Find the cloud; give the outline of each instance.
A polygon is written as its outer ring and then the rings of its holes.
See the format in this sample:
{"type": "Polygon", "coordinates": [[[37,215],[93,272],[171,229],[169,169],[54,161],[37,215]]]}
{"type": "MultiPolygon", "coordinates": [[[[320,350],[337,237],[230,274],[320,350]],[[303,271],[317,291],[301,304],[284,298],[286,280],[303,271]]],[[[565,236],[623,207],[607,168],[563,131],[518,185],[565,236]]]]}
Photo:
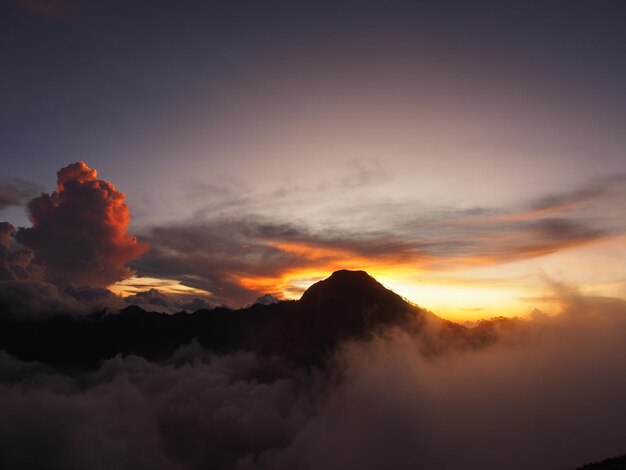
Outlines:
{"type": "MultiPolygon", "coordinates": [[[[312,219],[308,213],[299,214],[297,201],[305,207],[319,195],[312,189],[299,189],[285,201],[280,198],[272,199],[273,215],[265,214],[260,202],[268,200],[261,197],[243,197],[234,184],[227,185],[228,191],[215,187],[201,189],[211,201],[204,211],[197,211],[191,221],[160,222],[158,226],[146,229],[142,236],[151,245],[151,252],[132,264],[141,275],[173,279],[184,284],[209,291],[216,303],[243,305],[266,293],[286,297],[298,297],[307,285],[338,269],[365,269],[380,276],[400,278],[405,274],[414,282],[415,276],[431,273],[439,275],[533,259],[594,244],[624,232],[623,175],[591,181],[572,191],[553,193],[509,207],[472,207],[464,209],[445,207],[427,207],[417,201],[405,200],[367,199],[355,203],[353,198],[333,198],[334,205],[312,219]]],[[[356,162],[356,169],[369,169],[373,175],[381,173],[379,165],[356,162]]]]}
{"type": "Polygon", "coordinates": [[[63,286],[68,284],[99,286],[105,286],[130,276],[132,272],[125,266],[128,262],[145,252],[148,247],[126,233],[130,219],[128,208],[124,201],[126,196],[111,183],[97,179],[97,170],[89,168],[84,162],[77,162],[58,171],[57,190],[50,194],[44,194],[30,201],[28,207],[33,226],[29,228],[20,228],[15,235],[16,240],[32,250],[35,255],[35,261],[44,267],[46,280],[63,286]]]}
{"type": "Polygon", "coordinates": [[[63,289],[44,280],[42,267],[33,263],[34,254],[30,249],[26,249],[17,245],[14,240],[15,228],[7,222],[0,222],[0,318],[39,318],[57,315],[78,315],[87,314],[106,309],[115,310],[125,305],[120,298],[107,289],[87,286],[68,286],[63,289]]]}
{"type": "MultiPolygon", "coordinates": [[[[97,172],[80,161],[58,171],[57,190],[50,195],[42,194],[30,201],[29,208],[33,227],[16,229],[8,222],[0,222],[0,301],[1,315],[22,318],[37,318],[62,314],[80,315],[106,309],[115,310],[124,305],[122,300],[102,286],[129,276],[132,272],[124,265],[131,259],[145,251],[146,247],[127,234],[126,230],[130,219],[123,195],[110,183],[97,179],[97,172]]],[[[32,184],[23,184],[20,191],[14,188],[12,202],[17,203],[36,192],[32,184]]]]}
{"type": "Polygon", "coordinates": [[[251,469],[325,468],[396,469],[431,468],[529,469],[575,468],[585,462],[624,453],[623,401],[626,385],[622,358],[625,353],[626,309],[622,306],[619,317],[595,304],[594,309],[576,320],[567,312],[546,324],[527,322],[519,328],[501,330],[501,341],[494,346],[475,352],[456,352],[436,357],[424,357],[415,338],[399,330],[370,342],[348,343],[339,358],[342,380],[286,448],[269,450],[241,467],[251,469]]]}
{"type": "Polygon", "coordinates": [[[132,264],[138,271],[147,276],[178,279],[187,285],[209,291],[217,303],[247,304],[266,293],[281,295],[283,287],[289,288],[289,280],[282,279],[285,273],[314,271],[317,279],[339,268],[366,268],[374,263],[380,265],[401,259],[415,261],[419,256],[410,253],[410,247],[399,241],[375,234],[359,235],[331,231],[315,232],[295,224],[279,222],[256,216],[249,216],[244,218],[218,219],[183,224],[161,225],[142,236],[151,245],[151,251],[132,264]]]}
{"type": "Polygon", "coordinates": [[[55,373],[40,366],[20,362],[0,352],[0,377],[11,377],[0,385],[0,412],[4,418],[0,424],[0,462],[4,468],[43,468],[58,469],[105,468],[134,469],[138,468],[171,469],[229,468],[243,456],[257,454],[265,449],[285,446],[306,418],[309,403],[307,390],[317,390],[315,376],[295,373],[278,360],[260,359],[250,354],[236,354],[223,357],[211,357],[195,343],[178,351],[169,363],[155,364],[133,356],[120,357],[104,362],[98,371],[74,378],[55,373]]]}
{"type": "Polygon", "coordinates": [[[17,178],[13,178],[6,181],[0,182],[0,210],[10,206],[19,205],[34,197],[43,190],[40,186],[31,182],[17,178]]]}
{"type": "MultiPolygon", "coordinates": [[[[261,206],[262,197],[244,197],[232,184],[227,191],[211,187],[207,196],[211,201],[206,209],[195,212],[193,220],[166,222],[145,229],[141,237],[150,243],[151,252],[132,264],[141,275],[174,279],[186,285],[209,291],[216,303],[243,305],[266,293],[286,297],[298,297],[307,285],[338,269],[365,269],[383,277],[408,277],[431,273],[438,275],[532,259],[593,244],[624,232],[623,180],[623,176],[618,176],[592,181],[573,191],[554,193],[510,207],[472,207],[464,209],[445,207],[427,207],[417,201],[404,200],[366,199],[355,204],[354,198],[334,199],[334,205],[312,219],[306,212],[299,216],[297,200],[305,206],[319,195],[311,188],[293,190],[302,198],[272,199],[273,214],[268,216],[261,206]]],[[[357,169],[363,167],[377,173],[380,166],[356,162],[357,169]]]]}
{"type": "Polygon", "coordinates": [[[0,318],[31,319],[50,317],[58,315],[83,315],[105,310],[116,310],[124,305],[121,299],[106,289],[85,286],[79,288],[70,286],[62,290],[53,284],[41,281],[8,281],[0,282],[0,318]]]}
{"type": "Polygon", "coordinates": [[[525,220],[475,220],[473,210],[467,217],[450,218],[444,215],[428,223],[413,223],[409,227],[406,221],[375,231],[356,231],[326,228],[314,230],[304,223],[296,224],[253,215],[236,218],[219,218],[159,226],[144,234],[152,250],[132,265],[146,276],[175,278],[187,285],[210,291],[218,302],[244,304],[265,293],[277,295],[297,295],[309,284],[338,269],[390,270],[420,272],[434,271],[445,272],[469,267],[494,265],[538,257],[594,242],[608,236],[612,233],[572,219],[555,217],[525,220]]]}
{"type": "Polygon", "coordinates": [[[460,242],[455,251],[449,250],[448,254],[454,255],[444,261],[464,263],[464,257],[470,263],[489,265],[534,258],[596,241],[606,237],[608,233],[598,228],[590,227],[586,224],[562,218],[497,222],[465,227],[466,240],[460,242]]]}
{"type": "Polygon", "coordinates": [[[545,212],[560,211],[584,204],[601,198],[608,195],[612,192],[618,190],[623,190],[626,179],[626,175],[622,174],[618,174],[593,180],[586,185],[572,191],[564,193],[545,196],[534,202],[530,210],[538,213],[545,212]]]}
{"type": "Polygon", "coordinates": [[[353,167],[351,172],[345,176],[340,181],[339,186],[346,189],[355,188],[368,187],[393,180],[393,178],[389,171],[383,167],[379,160],[374,160],[354,159],[347,162],[353,167]]]}
{"type": "Polygon", "coordinates": [[[214,356],[193,342],[158,364],[134,356],[118,357],[103,362],[96,371],[77,374],[60,373],[37,363],[21,362],[0,351],[0,445],[0,462],[4,468],[152,468],[167,469],[232,468],[240,470],[332,469],[427,468],[533,469],[574,468],[584,463],[623,453],[626,436],[623,425],[626,384],[623,361],[626,350],[626,306],[603,303],[574,294],[568,310],[557,316],[506,325],[494,324],[501,340],[480,350],[441,349],[439,354],[424,353],[423,338],[395,328],[375,336],[372,340],[346,342],[325,371],[297,368],[282,360],[243,353],[214,356]]]}
{"type": "Polygon", "coordinates": [[[209,309],[213,306],[205,299],[187,295],[167,295],[161,292],[157,289],[152,288],[146,291],[130,295],[124,298],[124,302],[128,305],[136,305],[148,311],[154,311],[164,313],[175,313],[183,311],[194,312],[201,309],[209,309]]]}
{"type": "Polygon", "coordinates": [[[15,228],[10,224],[6,222],[0,222],[0,281],[7,281],[24,280],[30,278],[33,270],[32,264],[33,258],[33,253],[29,250],[14,247],[12,238],[15,233],[15,228]]]}
{"type": "Polygon", "coordinates": [[[272,224],[252,218],[241,220],[224,219],[195,224],[182,224],[157,227],[144,237],[151,244],[152,250],[133,264],[143,274],[160,278],[174,277],[193,287],[204,289],[212,293],[218,302],[232,302],[248,303],[258,297],[257,293],[246,288],[238,282],[238,276],[245,275],[251,276],[275,273],[292,266],[295,257],[267,244],[268,239],[294,236],[299,231],[296,227],[286,224],[272,224]]]}

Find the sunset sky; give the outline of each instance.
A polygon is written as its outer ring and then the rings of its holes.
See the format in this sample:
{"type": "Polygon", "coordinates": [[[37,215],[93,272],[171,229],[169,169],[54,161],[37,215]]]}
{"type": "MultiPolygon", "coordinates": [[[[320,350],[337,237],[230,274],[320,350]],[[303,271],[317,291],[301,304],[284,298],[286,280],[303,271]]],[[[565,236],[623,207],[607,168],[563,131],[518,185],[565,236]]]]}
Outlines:
{"type": "Polygon", "coordinates": [[[124,296],[155,287],[168,295],[204,296],[211,304],[246,305],[265,293],[295,299],[312,283],[339,269],[362,269],[399,294],[447,319],[461,320],[530,314],[534,309],[557,314],[573,289],[592,297],[626,299],[626,33],[622,2],[335,2],[254,2],[11,0],[0,5],[0,220],[28,229],[34,219],[43,225],[17,232],[15,241],[35,249],[55,282],[106,284],[124,296]],[[48,246],[50,235],[82,244],[86,227],[104,227],[107,237],[100,274],[85,277],[48,246]],[[64,218],[41,193],[71,198],[108,188],[112,203],[102,212],[94,212],[84,199],[85,219],[64,218]],[[73,183],[57,185],[57,171],[79,160],[86,163],[59,174],[73,183]],[[39,196],[38,211],[29,219],[26,203],[39,196]],[[99,215],[116,219],[113,225],[100,225],[99,215]],[[117,190],[124,193],[129,215],[117,190]]]}

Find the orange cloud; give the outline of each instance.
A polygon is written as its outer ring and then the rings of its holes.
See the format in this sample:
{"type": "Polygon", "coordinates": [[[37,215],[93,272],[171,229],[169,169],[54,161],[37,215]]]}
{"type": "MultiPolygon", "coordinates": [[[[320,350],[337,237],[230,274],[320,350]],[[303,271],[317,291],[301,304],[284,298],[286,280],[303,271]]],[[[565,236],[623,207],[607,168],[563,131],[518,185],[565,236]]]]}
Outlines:
{"type": "Polygon", "coordinates": [[[270,293],[279,297],[296,298],[312,283],[324,278],[337,269],[363,269],[382,281],[395,282],[404,279],[415,279],[421,274],[432,272],[456,272],[475,268],[491,266],[543,256],[562,250],[589,243],[598,239],[598,234],[575,225],[556,220],[548,220],[536,226],[526,227],[509,226],[495,227],[493,232],[483,231],[473,234],[475,253],[452,253],[420,252],[400,245],[396,251],[387,251],[382,255],[364,253],[338,243],[316,243],[312,241],[267,241],[267,245],[291,257],[291,263],[262,274],[252,275],[248,272],[233,274],[232,280],[244,289],[260,293],[270,293]]]}
{"type": "Polygon", "coordinates": [[[279,271],[268,275],[251,276],[244,273],[234,276],[235,282],[246,290],[262,293],[267,293],[286,298],[296,298],[313,283],[325,278],[331,273],[339,269],[366,270],[372,275],[380,279],[390,278],[408,272],[413,276],[421,272],[427,258],[420,256],[410,256],[404,251],[392,254],[387,254],[384,258],[366,256],[345,248],[319,245],[297,241],[283,242],[269,241],[267,245],[295,257],[294,264],[279,271]]]}
{"type": "Polygon", "coordinates": [[[611,225],[590,217],[590,206],[609,194],[606,181],[575,191],[542,198],[520,210],[472,210],[413,215],[408,211],[398,211],[398,215],[389,217],[381,213],[379,231],[354,228],[312,230],[306,227],[253,215],[231,218],[221,216],[179,226],[161,226],[146,235],[155,249],[136,264],[144,275],[186,280],[193,276],[192,286],[210,291],[223,302],[242,304],[264,293],[290,298],[296,297],[310,284],[338,269],[362,269],[390,284],[403,285],[408,278],[417,283],[419,276],[430,273],[456,273],[529,260],[598,243],[616,234],[611,225]]]}
{"type": "Polygon", "coordinates": [[[57,191],[62,192],[66,183],[69,181],[76,181],[80,183],[85,183],[91,181],[96,181],[97,177],[97,170],[89,168],[84,162],[80,161],[75,163],[74,163],[67,166],[57,172],[57,191]]]}
{"type": "Polygon", "coordinates": [[[94,286],[105,286],[128,277],[132,274],[125,264],[147,250],[147,245],[139,243],[135,237],[127,234],[130,216],[124,193],[120,192],[112,183],[97,179],[97,170],[89,168],[84,162],[76,162],[58,171],[57,190],[50,194],[43,194],[29,202],[29,211],[33,227],[20,229],[14,238],[34,251],[36,262],[45,267],[46,279],[57,284],[88,284],[94,286]]]}

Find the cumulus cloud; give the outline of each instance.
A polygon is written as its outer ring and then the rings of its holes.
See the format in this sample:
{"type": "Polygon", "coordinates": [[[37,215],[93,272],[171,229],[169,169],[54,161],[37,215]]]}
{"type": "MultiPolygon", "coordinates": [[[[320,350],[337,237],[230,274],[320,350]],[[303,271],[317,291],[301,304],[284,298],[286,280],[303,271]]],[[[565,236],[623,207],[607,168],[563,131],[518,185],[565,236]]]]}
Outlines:
{"type": "Polygon", "coordinates": [[[126,264],[146,251],[147,247],[126,233],[130,218],[124,195],[112,183],[97,179],[97,170],[89,168],[84,162],[76,162],[58,171],[57,189],[51,194],[44,194],[30,201],[28,206],[33,227],[20,228],[15,235],[15,240],[34,251],[36,262],[44,267],[46,280],[62,286],[73,284],[80,285],[105,286],[130,276],[131,272],[126,264]]]}
{"type": "Polygon", "coordinates": [[[34,263],[34,253],[30,250],[17,246],[13,239],[15,228],[7,222],[0,222],[0,318],[14,318],[31,319],[64,314],[76,315],[87,314],[106,309],[117,309],[124,305],[123,301],[109,290],[102,288],[69,285],[62,289],[56,285],[43,280],[42,267],[34,263]]]}
{"type": "Polygon", "coordinates": [[[37,268],[32,267],[33,255],[32,251],[17,247],[15,247],[12,238],[15,233],[15,228],[7,222],[0,222],[0,281],[5,281],[24,280],[30,278],[33,270],[37,268]]]}
{"type": "MultiPolygon", "coordinates": [[[[125,305],[123,301],[103,286],[129,276],[131,272],[126,263],[147,250],[145,246],[126,233],[130,218],[124,195],[108,182],[97,179],[97,171],[78,161],[58,171],[57,190],[50,194],[43,194],[31,200],[28,206],[33,227],[16,229],[9,222],[0,222],[0,306],[4,317],[36,318],[59,314],[82,314],[107,309],[115,309],[125,305]]],[[[13,179],[10,185],[0,183],[0,206],[19,203],[38,192],[36,185],[13,179]]]]}

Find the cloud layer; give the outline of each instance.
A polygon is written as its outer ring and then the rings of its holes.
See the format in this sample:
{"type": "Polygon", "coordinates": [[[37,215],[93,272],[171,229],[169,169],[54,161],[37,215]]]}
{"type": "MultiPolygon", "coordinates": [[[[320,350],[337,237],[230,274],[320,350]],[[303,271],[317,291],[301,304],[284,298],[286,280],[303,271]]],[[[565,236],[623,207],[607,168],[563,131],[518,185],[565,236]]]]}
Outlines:
{"type": "Polygon", "coordinates": [[[622,307],[619,318],[601,310],[578,319],[560,317],[549,324],[528,324],[518,331],[503,332],[499,346],[472,353],[455,353],[429,359],[420,355],[414,338],[399,332],[367,344],[359,343],[347,345],[341,357],[343,380],[316,415],[308,421],[288,448],[268,452],[249,468],[314,468],[411,469],[415,468],[530,469],[575,468],[585,462],[623,453],[626,434],[623,428],[624,408],[621,397],[626,391],[625,368],[620,358],[626,353],[624,343],[625,311],[622,307]]]}
{"type": "Polygon", "coordinates": [[[624,177],[619,176],[592,182],[573,192],[550,195],[516,207],[471,208],[460,210],[428,208],[409,202],[369,204],[347,207],[339,200],[332,218],[342,223],[318,223],[314,226],[305,220],[258,215],[239,200],[233,200],[239,214],[226,217],[220,212],[201,212],[194,220],[162,224],[146,231],[144,235],[152,250],[133,265],[147,276],[170,278],[212,292],[218,301],[242,305],[265,293],[296,296],[310,283],[337,269],[363,269],[373,272],[386,270],[390,272],[443,273],[529,260],[593,244],[625,232],[623,199],[624,177]],[[607,199],[617,213],[603,216],[607,199]]]}
{"type": "Polygon", "coordinates": [[[346,342],[326,371],[296,368],[282,360],[258,357],[247,352],[214,357],[195,343],[183,347],[163,363],[151,363],[135,356],[119,357],[103,362],[97,371],[76,375],[61,374],[36,363],[22,362],[0,352],[0,415],[0,464],[5,468],[42,467],[50,468],[269,469],[426,468],[535,469],[574,468],[585,463],[624,453],[626,373],[622,359],[626,353],[626,307],[622,304],[610,304],[572,294],[569,309],[560,316],[519,323],[514,328],[501,328],[499,343],[477,351],[444,350],[438,355],[424,355],[420,337],[397,329],[384,332],[370,341],[346,342]]]}

